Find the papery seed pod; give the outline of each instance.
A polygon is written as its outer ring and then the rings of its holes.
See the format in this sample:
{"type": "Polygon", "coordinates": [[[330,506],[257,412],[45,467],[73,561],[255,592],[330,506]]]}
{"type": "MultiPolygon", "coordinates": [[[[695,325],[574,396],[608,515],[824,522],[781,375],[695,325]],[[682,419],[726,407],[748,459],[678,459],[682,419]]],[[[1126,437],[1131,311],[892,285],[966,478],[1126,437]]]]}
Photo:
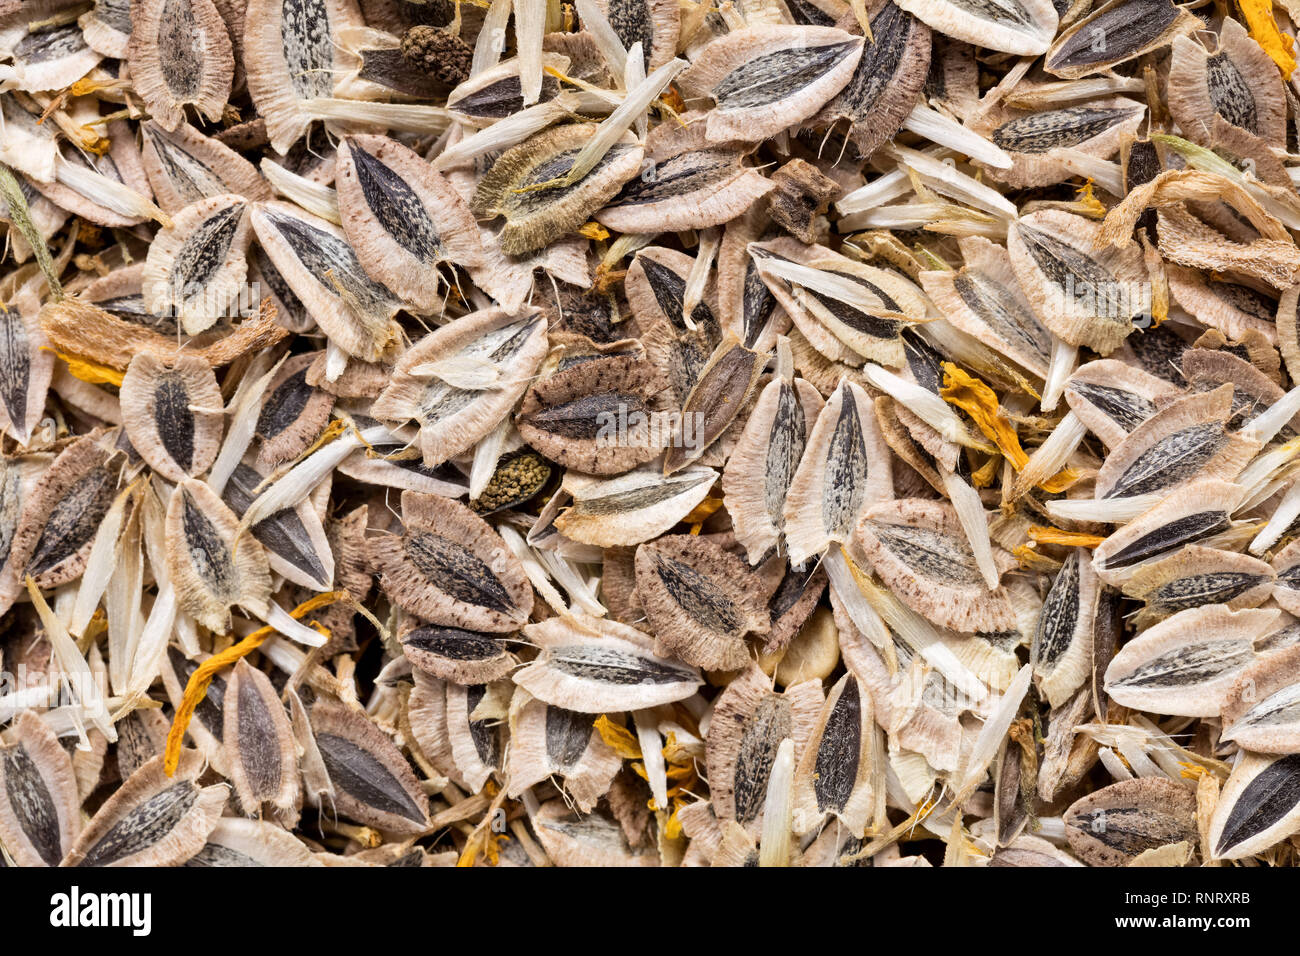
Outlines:
{"type": "Polygon", "coordinates": [[[652,641],[639,630],[614,622],[577,615],[568,620],[555,618],[525,627],[525,636],[543,649],[538,658],[513,676],[516,684],[547,704],[586,713],[632,711],[689,698],[703,682],[697,669],[654,655],[652,641]]]}
{"type": "Polygon", "coordinates": [[[707,118],[709,140],[761,139],[811,116],[847,84],[862,55],[863,40],[831,27],[779,26],[753,26],[712,41],[678,81],[686,97],[711,97],[716,105],[707,118]]]}
{"type": "Polygon", "coordinates": [[[234,75],[234,58],[230,35],[212,0],[149,0],[139,4],[133,13],[128,58],[134,85],[151,115],[164,129],[173,130],[184,120],[184,107],[191,104],[210,121],[218,121],[230,93],[234,75]]]}
{"type": "Polygon", "coordinates": [[[117,790],[88,822],[62,864],[68,866],[175,866],[200,851],[219,821],[230,791],[224,783],[201,787],[197,781],[205,763],[198,751],[182,750],[175,776],[164,773],[162,755],[146,763],[117,790]]]}
{"type": "Polygon", "coordinates": [[[1210,846],[1216,859],[1238,859],[1267,848],[1295,831],[1300,814],[1300,755],[1294,754],[1277,757],[1246,754],[1233,770],[1219,797],[1209,831],[1210,846]]]}
{"type": "Polygon", "coordinates": [[[278,818],[289,824],[296,819],[301,798],[296,746],[287,714],[268,678],[242,660],[236,666],[227,687],[223,710],[224,721],[223,740],[230,768],[229,777],[244,813],[250,816],[259,814],[264,804],[269,804],[278,818]]]}
{"type": "Polygon", "coordinates": [[[607,792],[622,760],[604,741],[596,729],[591,715],[577,713],[533,699],[524,692],[516,692],[525,701],[517,707],[512,700],[511,737],[508,768],[511,782],[510,791],[518,793],[554,774],[563,777],[566,790],[584,813],[591,812],[599,796],[607,792]]]}
{"type": "Polygon", "coordinates": [[[755,595],[753,585],[745,582],[746,570],[742,561],[701,537],[672,534],[638,547],[636,557],[637,596],[656,635],[656,653],[675,655],[688,663],[712,670],[736,669],[750,659],[745,637],[748,633],[765,634],[770,630],[770,620],[755,595]]]}
{"type": "Polygon", "coordinates": [[[1161,778],[1124,780],[1075,801],[1065,813],[1066,832],[1071,848],[1086,864],[1102,866],[1122,866],[1144,851],[1184,840],[1196,840],[1195,799],[1191,789],[1179,783],[1161,778]]]}
{"type": "Polygon", "coordinates": [[[315,741],[334,789],[334,798],[339,811],[360,822],[400,834],[421,833],[427,826],[427,798],[406,761],[391,740],[362,713],[332,702],[320,702],[311,709],[311,724],[315,741]]]}
{"type": "Polygon", "coordinates": [[[8,853],[21,866],[57,866],[69,851],[81,828],[80,803],[72,762],[53,732],[33,711],[21,713],[16,722],[12,742],[0,747],[0,836],[8,853]]]}
{"type": "Polygon", "coordinates": [[[532,609],[533,597],[522,567],[491,527],[462,504],[437,496],[406,492],[402,494],[403,535],[388,534],[370,541],[370,558],[382,575],[382,586],[392,599],[408,611],[434,623],[496,633],[513,631],[525,623],[532,609]]]}
{"type": "Polygon", "coordinates": [[[762,812],[771,772],[781,740],[794,739],[796,752],[801,758],[813,734],[823,704],[820,682],[808,681],[789,688],[782,694],[775,693],[760,670],[754,665],[729,684],[716,706],[708,742],[707,759],[713,804],[719,819],[734,820],[754,834],[762,824],[762,812]]]}
{"type": "Polygon", "coordinates": [[[406,147],[383,136],[353,136],[340,144],[338,182],[343,229],[365,269],[419,311],[434,312],[440,309],[439,283],[436,266],[445,260],[466,266],[480,266],[484,261],[478,231],[465,203],[436,171],[406,147]]]}
{"type": "Polygon", "coordinates": [[[1281,612],[1262,609],[1231,611],[1219,604],[1183,611],[1154,626],[1121,648],[1106,670],[1105,692],[1119,703],[1159,713],[1177,713],[1195,716],[1218,715],[1237,677],[1258,659],[1254,647],[1255,639],[1273,629],[1281,612]]]}
{"type": "Polygon", "coordinates": [[[170,366],[149,353],[142,353],[133,359],[123,378],[120,397],[125,430],[136,450],[157,473],[175,483],[205,473],[218,454],[224,422],[222,397],[212,368],[200,358],[181,354],[170,366]]]}
{"type": "Polygon", "coordinates": [[[614,144],[592,168],[571,184],[567,178],[582,148],[596,135],[596,125],[578,124],[551,129],[507,151],[480,182],[471,206],[479,217],[503,216],[507,221],[501,235],[503,252],[514,257],[535,251],[582,225],[592,211],[606,204],[639,169],[644,153],[630,136],[614,144]]]}
{"type": "Polygon", "coordinates": [[[429,335],[403,354],[392,374],[390,383],[374,402],[371,412],[382,420],[401,421],[414,418],[421,424],[420,442],[426,465],[433,467],[462,452],[485,436],[504,412],[522,396],[546,351],[546,324],[535,309],[519,314],[493,308],[469,314],[429,335]]]}
{"type": "Polygon", "coordinates": [[[239,537],[239,520],[205,483],[188,478],[176,487],[168,505],[166,522],[168,571],[180,605],[211,630],[223,631],[228,627],[230,607],[238,604],[261,616],[265,616],[270,592],[270,577],[265,553],[260,544],[249,536],[239,537]]]}

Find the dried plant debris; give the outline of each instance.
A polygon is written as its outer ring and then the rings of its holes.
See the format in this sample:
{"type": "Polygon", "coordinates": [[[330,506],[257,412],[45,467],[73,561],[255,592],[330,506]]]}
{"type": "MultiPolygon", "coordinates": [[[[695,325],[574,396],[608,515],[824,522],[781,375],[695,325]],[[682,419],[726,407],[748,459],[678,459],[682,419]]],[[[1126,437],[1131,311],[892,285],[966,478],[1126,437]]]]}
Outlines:
{"type": "Polygon", "coordinates": [[[0,669],[29,675],[22,688],[0,681],[0,861],[22,865],[881,865],[1300,865],[1300,208],[1293,5],[1117,0],[801,0],[704,4],[655,0],[447,3],[442,0],[0,0],[0,669]]]}

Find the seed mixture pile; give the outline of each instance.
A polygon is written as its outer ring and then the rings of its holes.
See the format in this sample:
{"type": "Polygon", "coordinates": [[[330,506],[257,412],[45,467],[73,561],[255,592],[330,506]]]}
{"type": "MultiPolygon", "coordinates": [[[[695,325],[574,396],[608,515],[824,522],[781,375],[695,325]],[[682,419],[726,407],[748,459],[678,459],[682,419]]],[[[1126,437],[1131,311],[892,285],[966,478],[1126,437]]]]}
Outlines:
{"type": "Polygon", "coordinates": [[[0,840],[5,865],[970,866],[1293,865],[1300,856],[1300,155],[1296,0],[575,0],[0,0],[0,840]]]}

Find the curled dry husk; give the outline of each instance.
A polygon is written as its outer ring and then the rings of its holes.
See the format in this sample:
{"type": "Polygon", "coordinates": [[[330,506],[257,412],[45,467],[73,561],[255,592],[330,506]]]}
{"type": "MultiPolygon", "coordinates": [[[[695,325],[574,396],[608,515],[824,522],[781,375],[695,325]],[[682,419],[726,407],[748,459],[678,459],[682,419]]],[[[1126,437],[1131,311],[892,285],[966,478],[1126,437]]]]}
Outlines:
{"type": "Polygon", "coordinates": [[[1291,4],[1178,5],[1162,0],[803,0],[705,4],[652,0],[452,4],[379,0],[0,1],[0,668],[31,680],[0,688],[0,860],[25,865],[1114,865],[1297,864],[1300,827],[1300,263],[1291,4]]]}

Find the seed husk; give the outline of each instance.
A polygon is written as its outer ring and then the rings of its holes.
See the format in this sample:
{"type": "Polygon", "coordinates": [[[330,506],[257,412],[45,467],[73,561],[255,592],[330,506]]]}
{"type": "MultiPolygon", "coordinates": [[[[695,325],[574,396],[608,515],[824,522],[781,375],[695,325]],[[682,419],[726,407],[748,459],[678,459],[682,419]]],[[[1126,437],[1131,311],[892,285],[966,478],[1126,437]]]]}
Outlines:
{"type": "Polygon", "coordinates": [[[408,491],[402,494],[403,535],[388,534],[370,541],[370,557],[382,574],[384,589],[407,611],[433,623],[499,633],[513,631],[526,622],[532,609],[532,593],[518,561],[486,522],[457,501],[408,491]]]}
{"type": "Polygon", "coordinates": [[[222,399],[213,370],[202,358],[180,355],[172,365],[166,365],[147,351],[133,359],[123,378],[120,398],[124,427],[133,447],[158,473],[172,481],[179,482],[207,471],[218,455],[223,424],[222,399]]]}
{"type": "Polygon", "coordinates": [[[7,851],[20,866],[57,866],[69,851],[81,828],[78,790],[71,760],[45,722],[31,712],[25,712],[16,722],[12,742],[0,747],[0,834],[7,851]]]}
{"type": "Polygon", "coordinates": [[[711,670],[737,669],[748,661],[749,653],[745,638],[748,633],[765,634],[771,629],[768,615],[747,584],[744,563],[704,537],[672,534],[638,547],[636,555],[637,596],[656,635],[656,652],[664,656],[675,655],[688,663],[711,670]]]}
{"type": "Polygon", "coordinates": [[[136,89],[154,120],[165,129],[173,130],[184,121],[184,106],[193,106],[210,121],[218,121],[229,96],[234,76],[234,58],[230,35],[213,0],[149,0],[139,4],[132,16],[128,61],[136,89]]]}
{"type": "Polygon", "coordinates": [[[656,656],[652,641],[642,632],[628,626],[579,614],[567,620],[555,618],[525,627],[524,636],[542,649],[537,659],[514,675],[514,682],[545,703],[583,713],[632,711],[689,698],[703,681],[698,671],[690,666],[656,656]]]}
{"type": "Polygon", "coordinates": [[[214,631],[224,631],[228,625],[230,608],[237,603],[264,618],[271,587],[267,558],[261,544],[247,537],[239,537],[239,520],[206,483],[190,478],[178,484],[167,507],[166,527],[168,571],[180,605],[197,620],[214,631]]]}
{"type": "Polygon", "coordinates": [[[296,744],[285,709],[267,676],[242,660],[236,666],[227,685],[223,714],[223,740],[230,769],[229,775],[244,813],[250,816],[257,815],[266,803],[280,820],[290,824],[296,820],[301,799],[296,744]]]}
{"type": "Polygon", "coordinates": [[[404,757],[388,737],[360,713],[333,702],[320,702],[311,709],[311,728],[331,784],[338,811],[356,821],[400,834],[417,834],[428,826],[428,801],[404,757]]]}
{"type": "Polygon", "coordinates": [[[1264,848],[1294,832],[1300,815],[1300,757],[1294,754],[1275,756],[1246,754],[1232,772],[1219,797],[1209,830],[1210,845],[1216,859],[1238,859],[1264,848]]]}
{"type": "Polygon", "coordinates": [[[1196,801],[1191,789],[1177,782],[1159,778],[1147,778],[1123,781],[1104,788],[1073,803],[1065,813],[1066,835],[1073,850],[1087,864],[1097,866],[1125,866],[1142,852],[1185,840],[1195,841],[1197,835],[1195,819],[1196,801]]]}
{"type": "Polygon", "coordinates": [[[205,763],[198,751],[184,750],[174,777],[164,773],[162,755],[147,762],[117,790],[88,822],[65,858],[64,866],[175,866],[200,851],[220,819],[230,791],[224,784],[200,786],[197,781],[205,763]]]}

